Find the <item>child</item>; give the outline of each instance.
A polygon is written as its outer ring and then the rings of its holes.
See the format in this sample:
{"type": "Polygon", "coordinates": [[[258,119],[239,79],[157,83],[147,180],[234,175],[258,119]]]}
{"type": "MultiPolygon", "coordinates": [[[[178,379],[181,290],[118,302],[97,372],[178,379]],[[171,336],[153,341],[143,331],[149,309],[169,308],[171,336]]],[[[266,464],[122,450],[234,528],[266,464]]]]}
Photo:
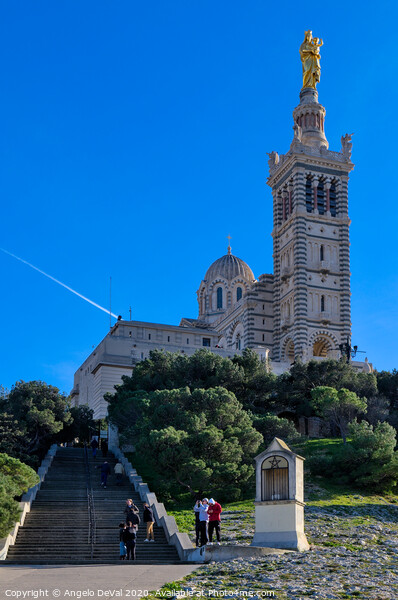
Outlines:
{"type": "Polygon", "coordinates": [[[125,523],[121,522],[120,524],[119,522],[119,531],[120,551],[120,560],[125,560],[127,552],[126,546],[124,541],[123,538],[124,531],[126,526],[125,523]]]}

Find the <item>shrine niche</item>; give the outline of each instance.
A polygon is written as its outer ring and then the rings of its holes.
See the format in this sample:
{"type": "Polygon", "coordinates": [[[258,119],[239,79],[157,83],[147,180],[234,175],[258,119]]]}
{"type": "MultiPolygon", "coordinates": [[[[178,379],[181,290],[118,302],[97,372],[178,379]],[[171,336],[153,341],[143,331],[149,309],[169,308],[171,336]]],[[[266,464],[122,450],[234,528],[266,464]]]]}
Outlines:
{"type": "Polygon", "coordinates": [[[269,447],[262,453],[255,458],[256,464],[255,532],[252,545],[265,547],[298,550],[302,551],[310,548],[304,532],[304,473],[303,466],[304,458],[292,452],[284,441],[275,437],[269,447]]]}
{"type": "Polygon", "coordinates": [[[263,461],[261,474],[262,480],[262,489],[261,498],[263,501],[268,500],[283,500],[288,499],[288,491],[289,487],[288,476],[289,467],[287,459],[281,456],[273,455],[263,461]]]}

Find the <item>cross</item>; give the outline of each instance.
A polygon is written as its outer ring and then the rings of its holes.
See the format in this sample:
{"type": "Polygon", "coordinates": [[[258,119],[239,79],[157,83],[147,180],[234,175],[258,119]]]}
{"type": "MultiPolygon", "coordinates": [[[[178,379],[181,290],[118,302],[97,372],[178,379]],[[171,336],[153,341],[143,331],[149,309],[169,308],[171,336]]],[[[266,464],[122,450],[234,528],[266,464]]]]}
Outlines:
{"type": "Polygon", "coordinates": [[[228,242],[229,247],[230,245],[230,240],[232,239],[230,235],[227,236],[228,242]]]}

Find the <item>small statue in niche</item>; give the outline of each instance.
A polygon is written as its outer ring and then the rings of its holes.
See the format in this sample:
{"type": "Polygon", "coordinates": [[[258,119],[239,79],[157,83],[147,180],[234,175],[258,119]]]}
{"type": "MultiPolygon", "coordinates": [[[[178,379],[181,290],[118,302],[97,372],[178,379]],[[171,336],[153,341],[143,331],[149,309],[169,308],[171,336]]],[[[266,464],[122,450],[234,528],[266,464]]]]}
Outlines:
{"type": "Polygon", "coordinates": [[[351,158],[352,148],[352,136],[355,134],[345,134],[345,135],[341,137],[342,153],[345,157],[349,159],[351,158]]]}
{"type": "Polygon", "coordinates": [[[269,157],[268,164],[269,168],[271,169],[276,166],[279,162],[279,156],[277,152],[273,151],[271,153],[267,153],[269,157]]]}
{"type": "Polygon", "coordinates": [[[302,130],[301,126],[297,123],[296,122],[293,126],[294,136],[294,141],[299,142],[301,143],[302,139],[302,130]]]}

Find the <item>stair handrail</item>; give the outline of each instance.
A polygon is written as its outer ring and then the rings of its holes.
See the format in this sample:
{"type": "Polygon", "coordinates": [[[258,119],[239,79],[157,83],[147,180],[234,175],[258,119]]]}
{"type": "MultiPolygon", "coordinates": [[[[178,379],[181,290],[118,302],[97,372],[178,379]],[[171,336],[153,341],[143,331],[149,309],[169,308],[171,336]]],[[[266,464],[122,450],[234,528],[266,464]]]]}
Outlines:
{"type": "Polygon", "coordinates": [[[88,543],[90,546],[90,554],[92,560],[94,553],[95,537],[95,515],[94,504],[90,473],[88,457],[88,450],[86,445],[84,448],[84,457],[86,476],[86,488],[87,492],[88,512],[89,525],[88,534],[88,543]]]}

